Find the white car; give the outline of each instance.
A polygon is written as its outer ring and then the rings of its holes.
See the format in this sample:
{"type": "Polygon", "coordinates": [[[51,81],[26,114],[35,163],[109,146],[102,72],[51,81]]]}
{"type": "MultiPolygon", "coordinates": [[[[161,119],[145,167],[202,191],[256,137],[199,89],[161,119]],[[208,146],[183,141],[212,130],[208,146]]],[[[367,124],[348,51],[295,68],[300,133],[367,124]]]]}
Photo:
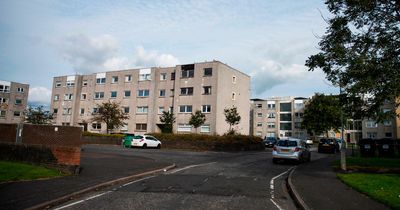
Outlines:
{"type": "Polygon", "coordinates": [[[309,146],[303,140],[294,138],[286,138],[279,140],[275,145],[272,154],[272,159],[273,163],[277,163],[280,160],[294,160],[297,162],[301,162],[310,161],[311,159],[311,154],[309,148],[309,146]]]}
{"type": "Polygon", "coordinates": [[[137,135],[135,136],[134,136],[131,142],[131,146],[134,147],[139,147],[146,148],[151,147],[160,149],[161,147],[161,141],[160,141],[156,138],[152,136],[148,135],[137,135]]]}

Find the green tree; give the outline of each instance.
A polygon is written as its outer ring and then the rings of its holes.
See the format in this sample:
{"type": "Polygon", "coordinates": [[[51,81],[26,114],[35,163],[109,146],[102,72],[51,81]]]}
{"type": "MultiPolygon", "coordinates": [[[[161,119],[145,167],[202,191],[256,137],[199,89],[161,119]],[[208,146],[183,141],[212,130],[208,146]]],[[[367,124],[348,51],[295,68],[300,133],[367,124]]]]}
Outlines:
{"type": "Polygon", "coordinates": [[[26,111],[26,115],[25,122],[35,124],[50,124],[51,118],[52,120],[52,115],[49,111],[45,111],[43,108],[43,106],[40,106],[35,108],[29,107],[26,111]]]}
{"type": "MultiPolygon", "coordinates": [[[[368,96],[370,100],[363,100],[362,109],[357,109],[361,116],[375,118],[382,122],[388,115],[388,113],[384,114],[381,108],[382,104],[387,100],[395,102],[400,93],[400,4],[398,0],[376,0],[372,1],[364,0],[357,1],[347,0],[326,0],[325,3],[333,16],[326,21],[328,25],[326,33],[322,37],[319,45],[321,52],[309,57],[306,63],[310,71],[320,68],[325,72],[326,78],[334,84],[340,86],[349,95],[348,98],[353,99],[368,96]]],[[[396,102],[396,108],[400,104],[396,102]]],[[[394,110],[390,115],[394,116],[394,110]]]]}
{"type": "Polygon", "coordinates": [[[92,121],[97,122],[103,122],[106,124],[107,130],[108,135],[109,131],[120,127],[124,125],[125,125],[124,120],[129,119],[129,116],[124,113],[121,108],[119,103],[113,102],[107,101],[109,102],[103,102],[102,104],[98,105],[99,112],[95,114],[95,115],[92,119],[92,121]]]}
{"type": "Polygon", "coordinates": [[[338,96],[320,94],[316,93],[309,102],[305,106],[303,122],[302,123],[302,127],[306,129],[309,133],[318,134],[316,135],[324,134],[328,135],[328,131],[332,129],[338,131],[341,126],[341,107],[338,96]]]}
{"type": "Polygon", "coordinates": [[[234,134],[235,132],[235,131],[232,126],[239,124],[241,117],[237,111],[237,109],[234,105],[232,108],[225,108],[224,110],[225,120],[229,125],[229,129],[228,134],[234,134]]]}
{"type": "Polygon", "coordinates": [[[165,125],[161,128],[162,132],[163,133],[172,133],[173,131],[173,125],[175,122],[176,118],[174,116],[173,112],[169,112],[163,111],[161,116],[160,117],[160,122],[161,122],[165,125]]]}
{"type": "Polygon", "coordinates": [[[191,117],[189,121],[189,124],[193,126],[196,130],[196,134],[197,132],[197,128],[205,123],[206,119],[206,116],[199,110],[197,110],[194,115],[192,112],[191,117]]]}

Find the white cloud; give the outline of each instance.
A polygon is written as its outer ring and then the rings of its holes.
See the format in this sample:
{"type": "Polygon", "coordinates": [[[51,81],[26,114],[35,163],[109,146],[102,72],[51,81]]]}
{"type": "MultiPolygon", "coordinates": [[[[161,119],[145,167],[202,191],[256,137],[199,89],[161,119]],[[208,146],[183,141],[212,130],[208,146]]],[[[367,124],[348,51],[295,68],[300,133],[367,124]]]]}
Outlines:
{"type": "Polygon", "coordinates": [[[29,94],[28,99],[29,103],[41,104],[45,104],[49,105],[51,100],[51,90],[48,89],[44,87],[34,87],[29,89],[29,94]]]}
{"type": "Polygon", "coordinates": [[[149,67],[153,66],[160,67],[169,67],[174,66],[180,63],[178,59],[172,55],[170,54],[161,54],[156,51],[147,51],[141,46],[136,48],[136,52],[135,65],[143,67],[149,67]]]}

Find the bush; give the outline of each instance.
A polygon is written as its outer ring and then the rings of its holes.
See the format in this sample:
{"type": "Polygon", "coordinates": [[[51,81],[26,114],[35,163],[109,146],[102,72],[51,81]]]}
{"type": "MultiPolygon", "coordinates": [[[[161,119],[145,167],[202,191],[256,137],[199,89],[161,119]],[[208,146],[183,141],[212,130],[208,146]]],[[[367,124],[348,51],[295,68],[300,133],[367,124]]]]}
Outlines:
{"type": "Polygon", "coordinates": [[[155,133],[149,134],[154,136],[162,141],[162,147],[172,149],[181,149],[202,150],[225,151],[241,151],[260,150],[264,150],[264,145],[261,138],[253,136],[239,135],[229,135],[219,136],[213,135],[191,134],[177,134],[155,133]]]}
{"type": "Polygon", "coordinates": [[[108,134],[94,133],[85,131],[85,132],[82,133],[82,136],[86,136],[99,137],[108,137],[123,138],[124,136],[124,134],[108,134]]]}

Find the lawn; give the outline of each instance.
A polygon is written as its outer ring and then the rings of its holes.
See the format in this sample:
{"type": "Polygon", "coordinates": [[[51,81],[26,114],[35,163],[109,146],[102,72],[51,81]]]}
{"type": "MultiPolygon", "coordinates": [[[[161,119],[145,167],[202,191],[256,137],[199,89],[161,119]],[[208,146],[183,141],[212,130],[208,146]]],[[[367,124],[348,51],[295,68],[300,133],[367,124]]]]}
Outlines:
{"type": "MultiPolygon", "coordinates": [[[[351,167],[353,166],[357,167],[372,168],[400,168],[400,158],[391,158],[371,157],[348,157],[347,156],[346,161],[347,166],[351,167]]],[[[334,163],[336,166],[340,166],[340,160],[338,160],[334,163]]]]}
{"type": "Polygon", "coordinates": [[[32,180],[42,178],[50,178],[62,176],[66,175],[54,169],[49,169],[44,167],[31,165],[29,164],[15,162],[5,161],[0,161],[0,182],[14,181],[27,180],[32,180]]]}
{"type": "Polygon", "coordinates": [[[395,209],[400,209],[400,174],[376,174],[354,173],[348,174],[337,174],[342,181],[356,190],[367,195],[372,198],[391,207],[395,209]]]}

